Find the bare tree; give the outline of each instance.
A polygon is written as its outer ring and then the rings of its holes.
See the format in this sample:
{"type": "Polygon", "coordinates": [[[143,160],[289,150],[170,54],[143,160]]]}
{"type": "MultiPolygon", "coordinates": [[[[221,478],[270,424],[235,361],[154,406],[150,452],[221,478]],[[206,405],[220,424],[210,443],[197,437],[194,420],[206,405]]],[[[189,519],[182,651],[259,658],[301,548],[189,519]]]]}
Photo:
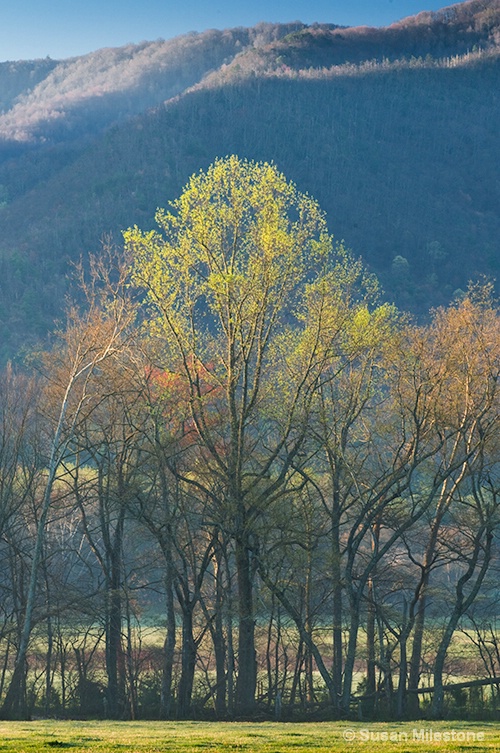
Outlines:
{"type": "Polygon", "coordinates": [[[72,445],[76,429],[83,416],[100,398],[95,393],[95,377],[100,366],[120,353],[124,337],[132,321],[133,311],[123,294],[125,282],[124,269],[118,271],[118,281],[111,279],[112,270],[107,267],[104,257],[99,261],[93,261],[91,282],[85,289],[88,299],[87,311],[80,313],[74,307],[69,310],[67,328],[59,333],[57,346],[49,353],[43,354],[41,361],[42,376],[44,381],[42,408],[46,427],[47,457],[44,475],[44,487],[37,525],[23,627],[13,675],[2,708],[2,716],[26,716],[25,698],[22,690],[28,646],[30,639],[40,566],[44,544],[46,526],[52,499],[52,492],[57,476],[65,461],[75,451],[72,445]]]}

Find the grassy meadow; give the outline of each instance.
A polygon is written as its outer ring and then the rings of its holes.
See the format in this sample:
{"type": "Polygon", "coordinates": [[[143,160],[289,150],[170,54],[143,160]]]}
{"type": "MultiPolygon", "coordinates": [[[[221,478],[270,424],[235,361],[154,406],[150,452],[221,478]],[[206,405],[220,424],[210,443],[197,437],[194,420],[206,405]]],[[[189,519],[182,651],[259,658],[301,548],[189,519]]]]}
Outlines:
{"type": "Polygon", "coordinates": [[[351,723],[273,723],[144,722],[115,722],[38,720],[31,722],[0,722],[0,753],[33,753],[61,749],[71,750],[75,753],[109,753],[117,751],[136,753],[233,753],[237,752],[260,753],[344,753],[361,751],[401,753],[422,752],[449,753],[457,751],[500,751],[500,724],[459,722],[351,723]]]}

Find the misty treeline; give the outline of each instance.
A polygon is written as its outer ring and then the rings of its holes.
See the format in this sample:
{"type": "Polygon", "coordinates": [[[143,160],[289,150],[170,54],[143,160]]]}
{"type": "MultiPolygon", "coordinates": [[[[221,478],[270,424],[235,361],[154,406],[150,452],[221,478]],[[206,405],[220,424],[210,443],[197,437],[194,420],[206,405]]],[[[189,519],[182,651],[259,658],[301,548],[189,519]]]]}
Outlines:
{"type": "Polygon", "coordinates": [[[128,718],[251,717],[261,713],[284,719],[313,714],[403,718],[424,713],[439,717],[467,701],[493,713],[498,703],[500,645],[496,622],[498,595],[500,313],[489,284],[475,285],[454,304],[432,312],[426,324],[417,324],[378,298],[377,283],[358,260],[330,238],[321,208],[270,165],[229,157],[194,175],[170,209],[157,211],[158,231],[127,230],[122,251],[107,247],[78,274],[86,305],[72,306],[49,351],[35,354],[26,369],[5,368],[0,383],[0,710],[2,718],[27,717],[33,713],[128,718]],[[450,683],[477,679],[492,683],[461,690],[446,691],[450,683]]]}

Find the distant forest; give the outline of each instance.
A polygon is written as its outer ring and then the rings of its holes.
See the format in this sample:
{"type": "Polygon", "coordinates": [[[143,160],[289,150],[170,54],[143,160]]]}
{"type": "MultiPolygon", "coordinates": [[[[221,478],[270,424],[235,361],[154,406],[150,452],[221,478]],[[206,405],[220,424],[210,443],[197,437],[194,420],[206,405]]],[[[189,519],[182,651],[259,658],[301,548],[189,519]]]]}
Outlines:
{"type": "Polygon", "coordinates": [[[424,319],[432,306],[446,304],[466,290],[470,280],[495,279],[498,274],[500,225],[499,142],[499,68],[500,8],[498,0],[470,0],[435,13],[422,13],[385,28],[260,24],[254,28],[214,31],[100,51],[74,59],[6,62],[0,65],[0,359],[20,359],[45,340],[62,314],[73,262],[99,252],[102,242],[122,243],[121,232],[131,224],[153,227],[155,210],[179,194],[190,174],[229,154],[273,162],[303,190],[317,198],[327,215],[331,232],[380,277],[386,299],[424,319]]]}

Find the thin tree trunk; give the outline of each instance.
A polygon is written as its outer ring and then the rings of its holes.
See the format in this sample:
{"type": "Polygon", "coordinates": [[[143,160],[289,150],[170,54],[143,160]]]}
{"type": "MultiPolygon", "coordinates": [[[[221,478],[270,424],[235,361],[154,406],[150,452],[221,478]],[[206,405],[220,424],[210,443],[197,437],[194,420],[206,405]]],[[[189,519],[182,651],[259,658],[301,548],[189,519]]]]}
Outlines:
{"type": "Polygon", "coordinates": [[[484,558],[475,582],[466,598],[464,594],[464,587],[472,578],[482,549],[481,532],[475,537],[475,548],[466,571],[457,582],[455,604],[438,647],[434,664],[434,674],[433,678],[434,688],[431,707],[432,718],[439,718],[443,715],[444,692],[443,674],[445,660],[450,643],[460,618],[473,602],[478,593],[488,569],[491,557],[491,547],[493,536],[491,532],[486,533],[486,543],[484,547],[484,558]]]}
{"type": "Polygon", "coordinates": [[[26,681],[27,655],[33,621],[33,616],[37,592],[38,575],[43,549],[47,520],[50,507],[52,490],[59,464],[59,457],[57,453],[60,434],[62,430],[62,424],[65,413],[65,408],[61,413],[60,419],[52,447],[52,452],[44,494],[41,512],[38,522],[34,549],[23,625],[14,670],[4,702],[2,706],[1,714],[2,718],[27,718],[28,711],[26,703],[26,681]]]}
{"type": "MultiPolygon", "coordinates": [[[[376,676],[376,649],[375,645],[376,637],[376,617],[375,586],[374,581],[376,574],[376,564],[372,570],[368,579],[367,590],[367,597],[368,601],[367,610],[367,625],[366,629],[367,637],[367,685],[366,692],[369,697],[366,708],[368,714],[373,715],[375,710],[376,676]]],[[[376,556],[376,551],[378,547],[380,528],[378,521],[373,527],[372,534],[372,557],[376,556]]]]}
{"type": "MultiPolygon", "coordinates": [[[[133,644],[130,604],[128,597],[126,597],[126,607],[127,643],[126,661],[128,681],[128,715],[130,720],[136,720],[138,716],[138,699],[137,672],[134,665],[133,644]]],[[[140,652],[140,644],[139,646],[139,654],[140,652]]]]}
{"type": "Polygon", "coordinates": [[[227,549],[224,549],[224,561],[227,580],[226,589],[226,625],[227,647],[227,707],[229,715],[233,717],[235,704],[235,685],[234,681],[235,673],[235,658],[234,647],[233,624],[233,603],[232,580],[227,549]]]}
{"type": "Polygon", "coordinates": [[[274,593],[271,598],[271,610],[267,627],[266,658],[267,682],[267,706],[270,707],[275,697],[276,690],[275,681],[275,672],[273,671],[272,656],[272,640],[275,604],[274,593]]]}
{"type": "Polygon", "coordinates": [[[368,600],[367,609],[366,639],[367,643],[367,663],[366,686],[366,695],[370,697],[366,701],[365,709],[369,716],[373,715],[375,708],[376,676],[375,621],[376,615],[375,611],[374,594],[374,586],[372,577],[368,580],[367,596],[368,600]]]}
{"type": "Polygon", "coordinates": [[[399,720],[403,719],[406,713],[406,704],[407,696],[406,689],[408,665],[407,648],[407,642],[409,633],[408,618],[408,608],[405,600],[403,607],[403,615],[401,632],[399,638],[399,651],[400,659],[399,663],[398,684],[396,703],[396,715],[399,720]]]}
{"type": "Polygon", "coordinates": [[[289,699],[289,708],[293,713],[293,708],[295,704],[295,700],[297,693],[297,689],[299,685],[300,679],[300,675],[302,671],[303,663],[303,641],[300,637],[296,655],[295,664],[289,699]]]}
{"type": "Polygon", "coordinates": [[[222,566],[222,556],[219,548],[217,548],[214,558],[215,576],[215,615],[213,637],[216,667],[216,684],[215,709],[217,718],[222,718],[225,716],[227,709],[226,701],[227,683],[225,662],[226,656],[226,648],[223,627],[223,613],[224,595],[222,566]]]}
{"type": "Polygon", "coordinates": [[[340,531],[339,516],[335,514],[332,531],[332,572],[333,594],[332,612],[333,624],[333,652],[332,679],[334,694],[333,703],[335,711],[338,711],[342,690],[343,658],[343,647],[342,624],[343,616],[342,593],[341,568],[340,531]]]}
{"type": "Polygon", "coordinates": [[[160,719],[167,719],[171,717],[172,697],[172,683],[175,647],[176,641],[176,624],[174,602],[174,571],[171,556],[170,548],[165,552],[166,562],[166,572],[165,576],[166,594],[166,613],[167,629],[163,649],[163,659],[160,704],[160,719]]]}
{"type": "Polygon", "coordinates": [[[356,655],[358,636],[360,617],[360,608],[359,599],[351,595],[350,600],[350,611],[349,634],[344,670],[344,679],[341,708],[344,714],[348,714],[350,710],[350,702],[356,655]]]}
{"type": "Polygon", "coordinates": [[[121,510],[116,526],[112,548],[108,554],[110,558],[108,593],[108,617],[106,639],[106,667],[108,684],[107,689],[107,707],[108,716],[113,719],[119,718],[123,715],[124,689],[124,668],[122,638],[121,560],[122,554],[124,511],[121,510]]]}

